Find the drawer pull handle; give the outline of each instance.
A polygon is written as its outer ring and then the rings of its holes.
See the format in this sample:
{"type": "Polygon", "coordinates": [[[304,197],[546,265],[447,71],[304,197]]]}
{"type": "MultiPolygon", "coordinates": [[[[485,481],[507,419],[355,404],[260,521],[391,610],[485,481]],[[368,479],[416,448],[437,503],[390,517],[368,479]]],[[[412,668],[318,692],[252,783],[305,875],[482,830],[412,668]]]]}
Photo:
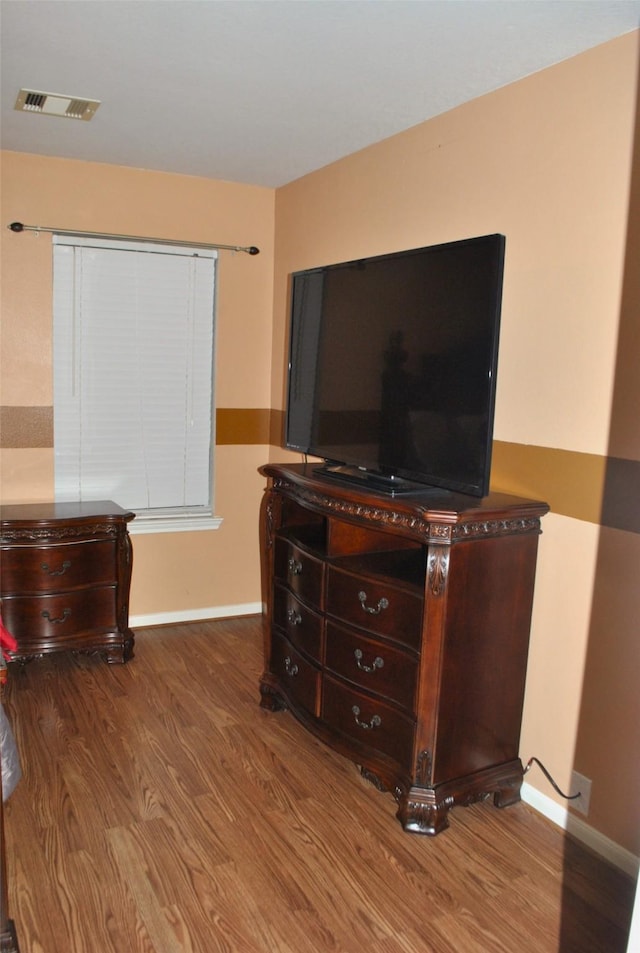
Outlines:
{"type": "Polygon", "coordinates": [[[352,708],[352,712],[354,715],[356,724],[361,728],[365,730],[373,729],[381,725],[381,718],[377,714],[372,716],[369,723],[364,722],[359,719],[360,709],[356,704],[352,708]]]}
{"type": "Polygon", "coordinates": [[[289,608],[287,612],[288,621],[292,626],[296,626],[302,624],[302,618],[299,612],[292,608],[289,608]]]}
{"type": "Polygon", "coordinates": [[[58,618],[51,618],[48,610],[43,610],[41,614],[46,620],[52,624],[60,624],[65,622],[67,618],[71,615],[71,610],[68,608],[64,608],[62,617],[58,618]]]}
{"type": "Polygon", "coordinates": [[[358,598],[362,608],[366,613],[377,615],[383,610],[388,608],[389,602],[386,597],[382,597],[378,602],[376,607],[366,606],[367,594],[363,591],[358,592],[358,598]]]}
{"type": "Polygon", "coordinates": [[[287,674],[291,677],[295,677],[298,673],[299,670],[297,664],[292,664],[291,657],[287,656],[284,661],[285,661],[285,669],[287,674]]]}
{"type": "Polygon", "coordinates": [[[301,562],[291,557],[288,561],[288,566],[289,572],[293,575],[298,575],[302,573],[302,569],[303,567],[301,562]]]}
{"type": "Polygon", "coordinates": [[[362,663],[363,654],[360,649],[355,649],[354,654],[357,666],[362,671],[368,673],[372,673],[377,669],[382,668],[384,664],[384,660],[378,656],[374,658],[372,665],[367,665],[362,663]]]}
{"type": "Polygon", "coordinates": [[[71,560],[64,560],[62,564],[60,569],[56,570],[50,569],[47,563],[41,563],[41,569],[50,576],[60,576],[64,574],[71,566],[71,560]]]}

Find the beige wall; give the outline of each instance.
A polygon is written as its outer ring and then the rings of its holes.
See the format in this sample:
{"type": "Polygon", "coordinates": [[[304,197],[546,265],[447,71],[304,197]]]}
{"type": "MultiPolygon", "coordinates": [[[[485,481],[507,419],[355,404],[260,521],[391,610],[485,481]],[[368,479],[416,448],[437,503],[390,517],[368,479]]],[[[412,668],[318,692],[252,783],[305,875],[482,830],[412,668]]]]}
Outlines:
{"type": "MultiPolygon", "coordinates": [[[[494,486],[550,501],[541,541],[521,756],[538,756],[565,788],[573,767],[594,780],[589,824],[631,852],[640,853],[636,804],[639,785],[640,695],[637,691],[638,556],[640,530],[635,491],[619,506],[638,474],[639,339],[630,330],[617,357],[620,314],[638,315],[638,290],[626,257],[638,48],[636,32],[475,101],[334,164],[276,191],[194,178],[6,153],[2,169],[2,406],[22,423],[30,422],[35,437],[5,444],[0,471],[4,499],[27,500],[51,496],[53,475],[51,441],[42,436],[51,402],[51,256],[48,236],[11,235],[3,226],[14,220],[57,227],[260,246],[261,256],[222,255],[216,364],[219,445],[217,449],[216,510],[225,520],[218,532],[136,537],[132,612],[140,616],[255,603],[260,597],[256,517],[263,484],[255,469],[267,457],[286,459],[269,432],[269,407],[276,421],[283,407],[288,274],[294,269],[495,231],[508,236],[493,476],[494,486]]],[[[540,774],[533,770],[526,779],[551,798],[555,796],[540,774]]]]}
{"type": "Polygon", "coordinates": [[[134,618],[256,604],[260,599],[259,565],[256,528],[263,483],[256,470],[267,456],[268,425],[261,446],[255,433],[248,445],[234,441],[234,412],[257,414],[255,409],[269,409],[273,262],[274,190],[198,178],[5,152],[2,156],[2,213],[0,235],[2,259],[1,400],[5,424],[0,462],[2,502],[20,502],[50,498],[53,490],[52,428],[46,426],[52,402],[51,332],[52,256],[49,234],[11,233],[5,226],[13,221],[69,229],[260,247],[259,256],[222,251],[218,275],[218,317],[215,371],[216,402],[227,437],[217,449],[215,512],[224,519],[220,530],[135,537],[131,610],[134,618]],[[18,421],[16,440],[6,434],[11,420],[18,421]]]}
{"type": "MultiPolygon", "coordinates": [[[[288,273],[301,268],[497,231],[508,236],[495,428],[493,486],[551,502],[541,541],[521,751],[523,760],[536,755],[567,791],[573,767],[593,780],[589,825],[629,851],[640,853],[637,794],[639,788],[640,696],[637,690],[639,587],[628,576],[638,577],[640,535],[628,508],[615,528],[600,528],[605,480],[612,458],[608,455],[623,283],[631,284],[625,268],[635,110],[639,34],[633,33],[481,98],[289,184],[277,192],[272,405],[283,408],[288,273]],[[604,585],[602,540],[606,534],[609,561],[604,585]]],[[[617,446],[634,447],[633,468],[626,487],[638,485],[639,343],[629,337],[624,368],[636,368],[619,400],[619,419],[632,420],[617,446]]],[[[533,769],[526,779],[544,794],[559,800],[540,772],[533,769]]],[[[637,330],[638,298],[629,293],[629,309],[635,304],[637,330]]]]}

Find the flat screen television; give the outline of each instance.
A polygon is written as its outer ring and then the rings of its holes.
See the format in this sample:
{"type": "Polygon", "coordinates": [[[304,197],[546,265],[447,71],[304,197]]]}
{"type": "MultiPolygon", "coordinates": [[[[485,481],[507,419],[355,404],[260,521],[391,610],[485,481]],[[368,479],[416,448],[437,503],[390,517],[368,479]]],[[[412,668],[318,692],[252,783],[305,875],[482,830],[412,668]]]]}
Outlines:
{"type": "Polygon", "coordinates": [[[503,235],[494,234],[298,271],[291,276],[290,339],[285,447],[325,460],[322,471],[330,479],[353,480],[390,493],[426,491],[429,487],[484,497],[489,487],[505,245],[503,235]]]}

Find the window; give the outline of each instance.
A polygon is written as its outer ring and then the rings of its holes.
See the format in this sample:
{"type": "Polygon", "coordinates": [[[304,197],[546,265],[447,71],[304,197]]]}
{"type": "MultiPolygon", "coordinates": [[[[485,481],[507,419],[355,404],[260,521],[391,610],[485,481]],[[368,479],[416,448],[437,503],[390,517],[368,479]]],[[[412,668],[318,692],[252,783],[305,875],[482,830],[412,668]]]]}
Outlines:
{"type": "Polygon", "coordinates": [[[54,235],[54,409],[55,491],[57,500],[111,499],[137,514],[135,530],[199,529],[219,525],[212,512],[214,294],[216,253],[211,250],[66,236],[54,235]]]}

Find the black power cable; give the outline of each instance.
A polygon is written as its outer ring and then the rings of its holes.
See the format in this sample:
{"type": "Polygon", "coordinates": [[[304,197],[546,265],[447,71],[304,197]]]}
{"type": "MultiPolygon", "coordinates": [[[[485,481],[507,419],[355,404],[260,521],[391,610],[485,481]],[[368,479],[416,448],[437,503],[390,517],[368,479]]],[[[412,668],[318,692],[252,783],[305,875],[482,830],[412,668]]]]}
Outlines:
{"type": "Polygon", "coordinates": [[[562,792],[548,771],[538,758],[532,756],[524,769],[523,774],[526,774],[530,769],[534,761],[540,768],[557,793],[563,798],[567,800],[571,800],[579,798],[581,795],[581,791],[573,795],[568,795],[562,792]]]}

